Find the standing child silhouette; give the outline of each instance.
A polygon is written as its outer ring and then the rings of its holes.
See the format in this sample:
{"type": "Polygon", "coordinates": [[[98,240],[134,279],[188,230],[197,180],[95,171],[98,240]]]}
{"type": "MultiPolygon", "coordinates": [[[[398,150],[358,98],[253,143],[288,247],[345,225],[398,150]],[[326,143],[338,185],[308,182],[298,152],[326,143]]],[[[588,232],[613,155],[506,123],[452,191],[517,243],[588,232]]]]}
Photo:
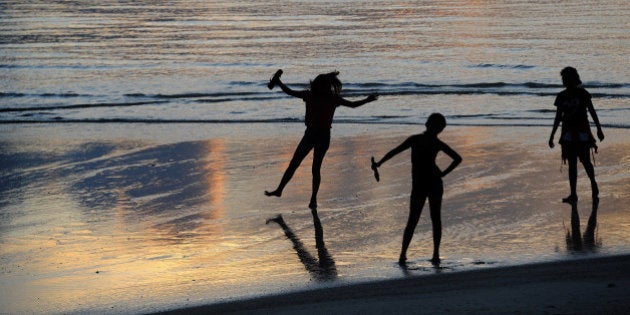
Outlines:
{"type": "Polygon", "coordinates": [[[265,191],[265,195],[280,197],[284,189],[305,157],[310,151],[314,150],[312,169],[312,193],[309,206],[314,211],[317,207],[317,196],[321,180],[320,172],[322,163],[330,143],[330,131],[335,110],[339,106],[344,106],[355,108],[377,99],[377,95],[373,94],[359,101],[350,101],[339,96],[343,85],[337,77],[338,71],[318,75],[310,84],[310,89],[299,91],[292,90],[281,81],[282,70],[278,70],[267,86],[271,89],[277,84],[286,94],[302,99],[306,106],[305,120],[306,128],[305,134],[298,145],[290,162],[277,188],[273,191],[265,191]]]}
{"type": "Polygon", "coordinates": [[[462,160],[461,156],[438,138],[438,134],[446,127],[446,121],[443,115],[436,113],[429,116],[425,125],[427,130],[423,133],[411,136],[401,144],[386,154],[378,163],[372,157],[372,168],[377,176],[379,168],[383,163],[405,150],[411,148],[412,176],[412,190],[410,198],[410,209],[408,221],[404,233],[399,261],[399,265],[405,265],[407,260],[406,253],[418,222],[427,197],[429,201],[430,213],[432,224],[434,246],[433,251],[432,263],[436,265],[440,264],[439,249],[442,234],[441,217],[441,209],[443,190],[442,178],[458,166],[462,160]],[[452,160],[451,164],[443,171],[435,164],[437,154],[441,151],[448,155],[452,160]]]}
{"type": "Polygon", "coordinates": [[[554,103],[556,107],[556,113],[549,141],[549,147],[554,148],[554,138],[558,125],[562,122],[560,141],[563,161],[568,162],[569,170],[570,195],[562,200],[566,203],[573,204],[579,200],[576,192],[577,176],[577,165],[578,157],[583,165],[591,183],[593,204],[598,203],[599,190],[595,178],[594,167],[590,159],[589,149],[593,148],[597,150],[595,139],[591,132],[587,112],[591,115],[597,129],[597,135],[600,141],[604,140],[604,135],[599,120],[592,103],[590,93],[581,87],[582,82],[576,69],[572,67],[566,67],[561,71],[562,81],[566,89],[558,94],[554,103]]]}

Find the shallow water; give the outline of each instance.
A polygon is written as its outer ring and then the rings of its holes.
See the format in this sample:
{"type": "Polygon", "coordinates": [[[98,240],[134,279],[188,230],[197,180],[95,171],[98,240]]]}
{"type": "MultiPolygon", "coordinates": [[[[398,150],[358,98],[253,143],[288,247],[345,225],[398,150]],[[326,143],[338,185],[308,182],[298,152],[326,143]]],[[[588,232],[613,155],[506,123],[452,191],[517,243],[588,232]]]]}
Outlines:
{"type": "MultiPolygon", "coordinates": [[[[571,208],[558,200],[567,192],[566,170],[559,172],[559,154],[538,143],[548,132],[547,128],[448,127],[442,137],[465,158],[463,165],[446,178],[443,212],[444,233],[441,250],[443,262],[438,270],[427,261],[431,254],[430,222],[426,210],[417,228],[409,253],[409,269],[402,270],[396,265],[402,232],[406,221],[410,183],[408,154],[396,157],[381,168],[381,182],[376,183],[369,168],[369,155],[381,156],[418,127],[379,127],[363,130],[336,126],[334,130],[351,136],[335,136],[324,164],[319,213],[324,244],[318,248],[312,215],[306,206],[310,192],[310,158],[306,159],[281,198],[264,197],[262,192],[275,186],[292,153],[302,127],[296,124],[277,134],[283,141],[239,134],[230,123],[216,130],[203,124],[179,125],[117,125],[113,133],[103,123],[86,130],[83,124],[19,126],[21,138],[3,139],[2,219],[0,225],[2,270],[0,277],[3,309],[12,312],[142,312],[331,285],[493,267],[594,255],[626,253],[630,250],[627,207],[630,179],[625,131],[611,131],[596,160],[601,192],[598,220],[593,240],[566,238],[571,229],[571,208]],[[283,215],[285,229],[267,219],[283,215]]],[[[591,209],[587,181],[580,176],[579,233],[584,234],[591,209]]],[[[270,130],[269,124],[250,125],[249,133],[264,134],[270,130]]]]}

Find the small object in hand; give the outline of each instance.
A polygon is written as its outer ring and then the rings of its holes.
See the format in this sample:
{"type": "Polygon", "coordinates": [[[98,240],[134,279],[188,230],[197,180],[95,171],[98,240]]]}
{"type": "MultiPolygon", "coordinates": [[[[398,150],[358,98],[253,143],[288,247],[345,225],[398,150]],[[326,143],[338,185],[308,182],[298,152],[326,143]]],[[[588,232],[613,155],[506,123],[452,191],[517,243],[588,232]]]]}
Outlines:
{"type": "Polygon", "coordinates": [[[377,182],[381,181],[380,180],[380,176],[378,172],[377,165],[375,161],[374,157],[371,157],[371,169],[373,170],[374,174],[374,176],[377,182]]]}
{"type": "Polygon", "coordinates": [[[270,90],[273,89],[273,88],[278,80],[279,80],[280,76],[283,74],[283,70],[279,69],[274,75],[268,84],[268,87],[270,90]]]}

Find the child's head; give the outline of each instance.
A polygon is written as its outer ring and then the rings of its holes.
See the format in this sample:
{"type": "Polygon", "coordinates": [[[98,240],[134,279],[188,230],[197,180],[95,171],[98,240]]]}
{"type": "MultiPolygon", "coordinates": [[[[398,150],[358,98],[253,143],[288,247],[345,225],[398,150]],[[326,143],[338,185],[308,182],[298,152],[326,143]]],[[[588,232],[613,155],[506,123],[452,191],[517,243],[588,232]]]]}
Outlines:
{"type": "Polygon", "coordinates": [[[432,113],[428,118],[425,124],[426,128],[429,133],[438,134],[446,127],[446,120],[444,116],[442,114],[438,113],[432,113]]]}
{"type": "Polygon", "coordinates": [[[564,87],[575,87],[581,84],[582,84],[578,73],[576,69],[572,67],[565,67],[561,72],[562,79],[564,87]]]}
{"type": "Polygon", "coordinates": [[[342,85],[341,81],[336,77],[340,72],[337,71],[318,75],[310,84],[312,92],[319,96],[327,96],[338,95],[341,93],[342,85]]]}

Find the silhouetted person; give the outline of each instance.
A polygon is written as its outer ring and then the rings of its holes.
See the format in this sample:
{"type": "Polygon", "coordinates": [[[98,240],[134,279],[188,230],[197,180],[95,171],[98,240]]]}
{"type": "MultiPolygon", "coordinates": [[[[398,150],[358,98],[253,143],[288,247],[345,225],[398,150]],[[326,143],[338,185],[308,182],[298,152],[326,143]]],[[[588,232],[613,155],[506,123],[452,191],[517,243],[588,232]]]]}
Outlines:
{"type": "Polygon", "coordinates": [[[284,232],[286,237],[291,240],[300,260],[312,277],[319,281],[325,281],[334,280],[337,276],[337,272],[334,260],[326,248],[323,237],[323,229],[316,211],[312,209],[312,213],[314,222],[316,246],[318,254],[318,259],[314,258],[306,249],[301,241],[288,226],[281,215],[268,219],[266,223],[274,222],[280,225],[284,232]]]}
{"type": "Polygon", "coordinates": [[[362,100],[356,101],[350,101],[339,96],[343,85],[337,76],[340,72],[334,72],[318,75],[310,84],[310,89],[299,91],[292,90],[279,80],[283,70],[278,70],[267,86],[272,89],[276,84],[287,94],[301,99],[305,102],[306,108],[305,120],[306,130],[294,153],[293,157],[275,191],[265,191],[265,195],[280,197],[284,189],[307,154],[313,149],[314,153],[312,168],[312,194],[308,208],[317,209],[317,195],[321,181],[320,168],[330,143],[330,131],[335,110],[339,105],[355,108],[377,99],[377,95],[373,94],[362,100]]]}
{"type": "Polygon", "coordinates": [[[591,132],[587,114],[588,110],[597,128],[597,136],[601,142],[604,138],[599,120],[592,103],[590,93],[581,87],[582,82],[576,69],[571,67],[566,67],[561,71],[562,81],[566,89],[558,94],[554,103],[556,107],[556,113],[552,130],[549,141],[550,148],[554,148],[554,136],[561,121],[562,127],[559,143],[561,144],[563,161],[569,165],[570,195],[561,201],[572,204],[577,202],[578,198],[576,191],[577,175],[577,162],[579,158],[591,182],[593,200],[598,200],[599,189],[595,179],[594,168],[589,155],[590,148],[597,151],[596,141],[591,132]]]}
{"type": "Polygon", "coordinates": [[[425,125],[427,130],[423,133],[411,136],[401,144],[389,152],[378,162],[372,161],[372,167],[376,174],[378,168],[385,162],[404,150],[411,148],[412,176],[412,190],[410,200],[410,209],[408,221],[404,233],[399,260],[399,264],[404,265],[407,259],[406,253],[427,198],[429,199],[430,212],[433,229],[433,241],[434,245],[433,256],[431,260],[434,264],[440,264],[439,247],[442,233],[441,220],[441,209],[443,190],[442,178],[458,166],[462,160],[460,155],[439,139],[438,135],[446,126],[446,121],[443,115],[436,113],[429,116],[425,125]],[[436,156],[441,150],[452,159],[451,164],[443,171],[435,164],[436,156]]]}

